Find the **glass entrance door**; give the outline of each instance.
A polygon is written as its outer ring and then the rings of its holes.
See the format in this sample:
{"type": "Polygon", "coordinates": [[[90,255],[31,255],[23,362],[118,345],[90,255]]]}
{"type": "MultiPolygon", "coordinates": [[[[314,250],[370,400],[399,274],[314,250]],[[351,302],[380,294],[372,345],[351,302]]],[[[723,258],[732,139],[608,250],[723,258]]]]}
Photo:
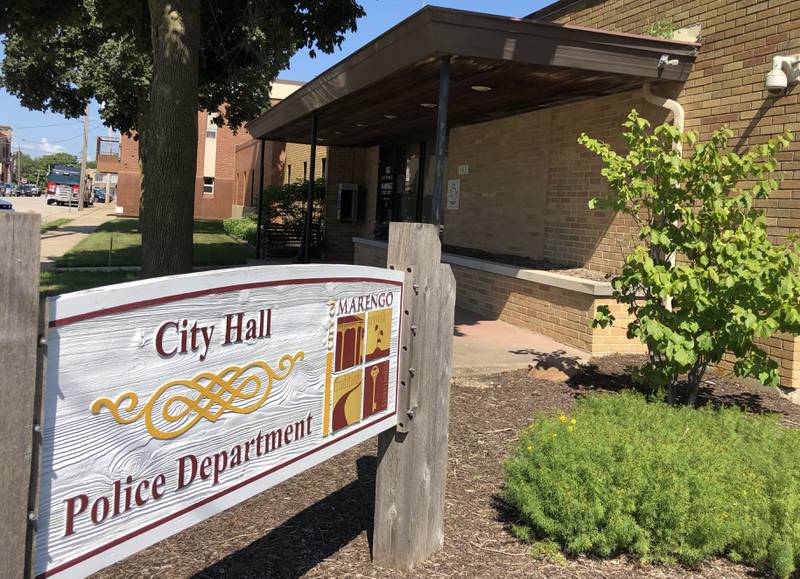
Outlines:
{"type": "Polygon", "coordinates": [[[397,146],[385,146],[380,149],[377,208],[375,234],[376,238],[385,238],[388,234],[388,223],[393,221],[420,222],[429,217],[431,200],[427,199],[427,212],[424,193],[425,185],[425,148],[425,142],[397,146]]]}

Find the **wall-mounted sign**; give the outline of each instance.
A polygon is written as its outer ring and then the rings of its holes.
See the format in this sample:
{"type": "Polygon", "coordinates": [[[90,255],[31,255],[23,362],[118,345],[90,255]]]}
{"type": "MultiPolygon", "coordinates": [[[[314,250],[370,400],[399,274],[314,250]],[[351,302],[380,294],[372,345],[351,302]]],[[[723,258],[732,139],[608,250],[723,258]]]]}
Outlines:
{"type": "Polygon", "coordinates": [[[455,210],[459,209],[460,203],[460,179],[447,180],[447,202],[446,207],[451,210],[455,210]]]}
{"type": "Polygon", "coordinates": [[[398,351],[403,274],[378,268],[316,265],[248,268],[167,277],[63,295],[49,302],[50,320],[35,568],[37,576],[84,576],[260,492],[395,425],[398,351]]]}

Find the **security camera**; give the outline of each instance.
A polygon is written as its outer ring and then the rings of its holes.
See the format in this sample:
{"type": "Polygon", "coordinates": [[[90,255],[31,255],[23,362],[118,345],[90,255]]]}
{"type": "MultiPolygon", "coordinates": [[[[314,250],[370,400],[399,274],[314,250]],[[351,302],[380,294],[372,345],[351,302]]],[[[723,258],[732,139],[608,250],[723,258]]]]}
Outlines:
{"type": "Polygon", "coordinates": [[[765,80],[765,87],[771,96],[778,96],[784,93],[789,85],[796,83],[800,80],[800,55],[794,55],[792,56],[777,56],[773,58],[773,65],[765,80]]]}

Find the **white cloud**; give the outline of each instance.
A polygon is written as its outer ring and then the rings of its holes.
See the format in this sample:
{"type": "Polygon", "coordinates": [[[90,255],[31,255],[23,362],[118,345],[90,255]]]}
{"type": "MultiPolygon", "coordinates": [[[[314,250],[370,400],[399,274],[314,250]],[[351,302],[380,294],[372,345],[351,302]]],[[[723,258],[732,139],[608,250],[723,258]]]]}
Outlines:
{"type": "Polygon", "coordinates": [[[25,150],[46,154],[50,154],[62,152],[66,149],[61,145],[50,143],[46,137],[42,137],[39,143],[32,142],[20,144],[20,147],[25,150]]]}

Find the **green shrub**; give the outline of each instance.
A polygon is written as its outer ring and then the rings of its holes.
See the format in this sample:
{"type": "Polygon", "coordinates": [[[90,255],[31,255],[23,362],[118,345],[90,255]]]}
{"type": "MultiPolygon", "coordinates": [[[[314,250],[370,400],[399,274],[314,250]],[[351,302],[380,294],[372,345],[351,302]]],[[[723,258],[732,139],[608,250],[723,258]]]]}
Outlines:
{"type": "MultiPolygon", "coordinates": [[[[267,222],[281,223],[288,229],[298,234],[302,233],[306,216],[306,204],[308,192],[308,181],[295,181],[297,182],[276,186],[269,186],[264,193],[264,215],[267,222]]],[[[313,218],[315,222],[322,222],[324,210],[324,200],[326,185],[324,179],[316,179],[314,189],[314,209],[313,218]]]]}
{"type": "Polygon", "coordinates": [[[225,232],[229,235],[236,238],[244,240],[251,244],[256,245],[257,225],[256,217],[248,214],[240,218],[230,218],[223,221],[223,227],[225,232]]]}
{"type": "Polygon", "coordinates": [[[512,528],[518,537],[528,542],[559,545],[568,556],[582,553],[606,557],[628,552],[646,562],[695,564],[718,554],[735,561],[742,561],[785,578],[795,572],[800,560],[800,431],[783,427],[774,416],[750,416],[736,409],[713,410],[673,407],[663,403],[648,403],[641,395],[627,394],[592,396],[578,402],[573,415],[550,418],[541,416],[522,434],[505,464],[507,501],[519,511],[519,523],[512,528]]]}
{"type": "MultiPolygon", "coordinates": [[[[743,151],[728,144],[733,132],[725,126],[715,131],[707,143],[701,144],[695,131],[684,132],[667,122],[651,130],[650,123],[633,110],[623,125],[627,150],[619,154],[604,142],[582,135],[578,141],[603,159],[602,174],[609,182],[609,194],[591,200],[589,206],[626,214],[638,229],[636,245],[625,258],[621,272],[612,280],[615,300],[626,305],[630,316],[627,337],[639,339],[648,349],[648,362],[633,376],[653,387],[666,389],[668,401],[675,403],[682,397],[689,405],[695,405],[704,372],[728,353],[733,355],[736,375],[757,377],[762,383],[777,386],[780,382],[780,367],[761,345],[776,333],[800,334],[800,240],[791,234],[785,242],[773,243],[763,206],[779,186],[775,176],[780,151],[788,147],[793,134],[787,132],[743,151]],[[683,155],[683,145],[692,150],[683,155]]],[[[592,325],[605,327],[615,321],[608,305],[600,305],[592,325]]]]}

